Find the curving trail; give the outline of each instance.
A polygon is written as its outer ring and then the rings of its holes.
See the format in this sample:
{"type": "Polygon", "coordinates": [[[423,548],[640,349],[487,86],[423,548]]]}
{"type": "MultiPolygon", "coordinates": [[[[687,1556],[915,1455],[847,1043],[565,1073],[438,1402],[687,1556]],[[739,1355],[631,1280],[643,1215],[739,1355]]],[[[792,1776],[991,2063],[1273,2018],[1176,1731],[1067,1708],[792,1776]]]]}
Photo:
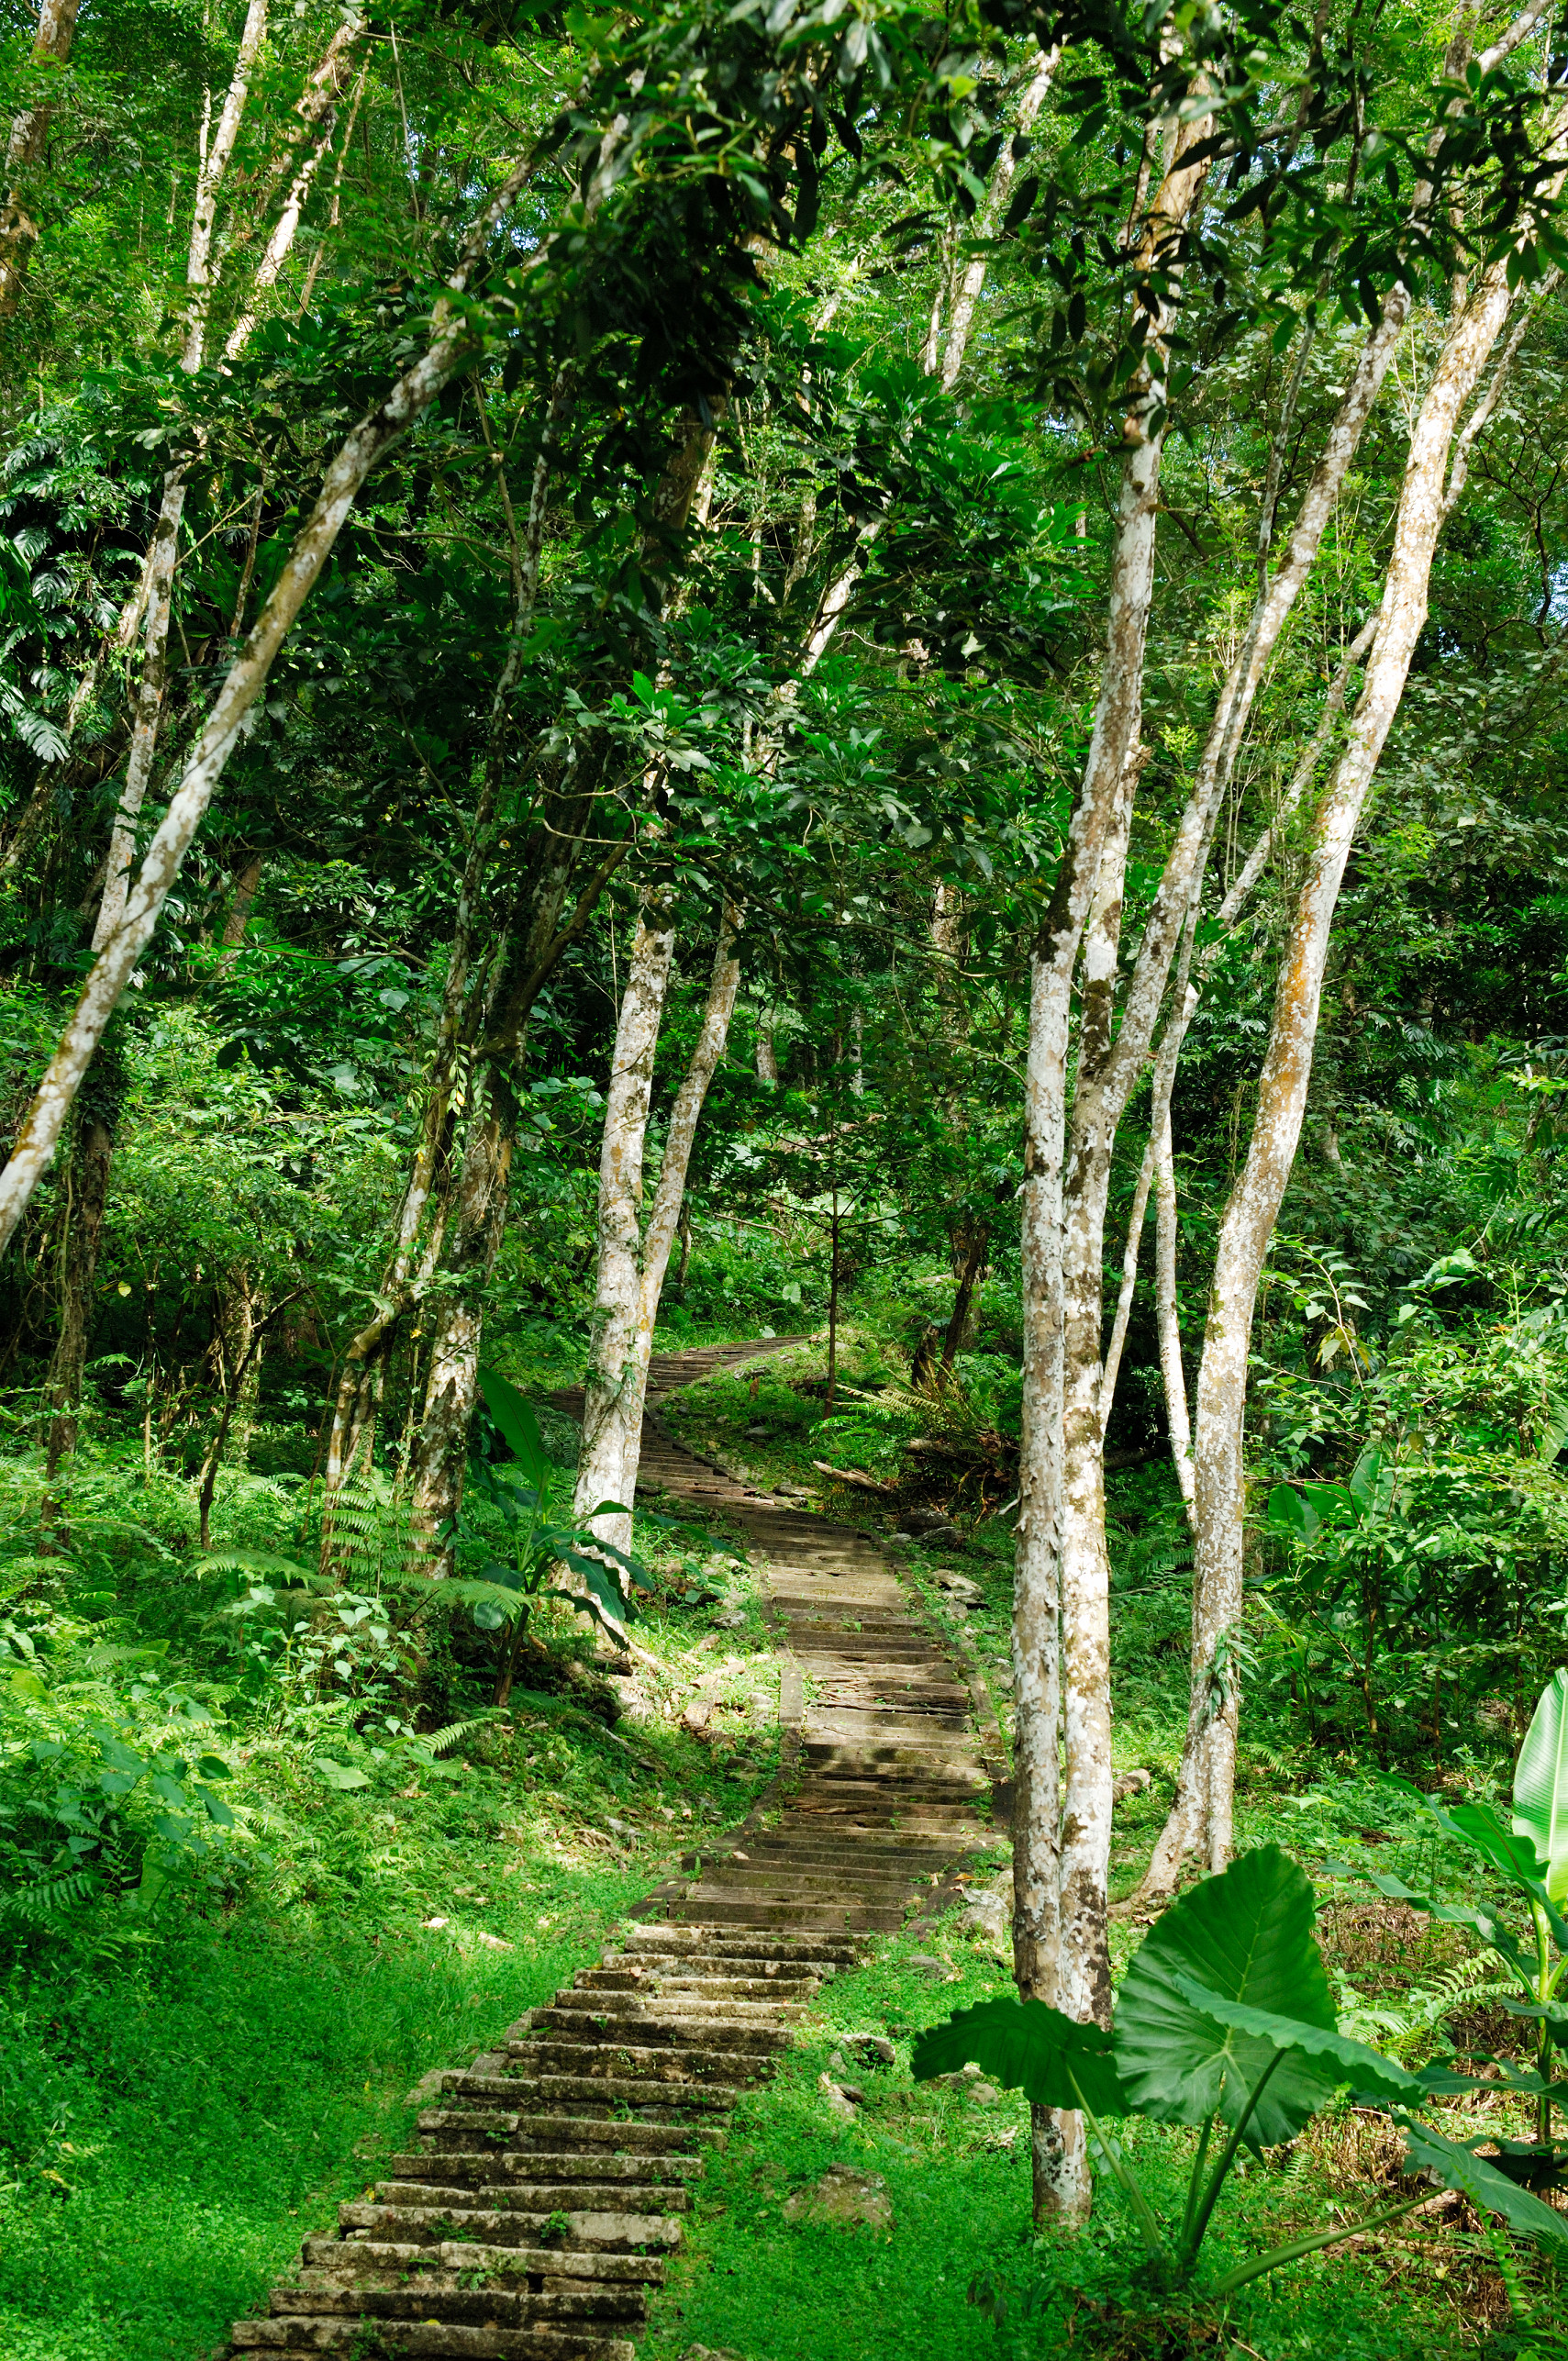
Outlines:
{"type": "Polygon", "coordinates": [[[337,2234],[306,2240],[294,2277],[273,2289],[268,2316],[237,2324],[230,2353],[390,2361],[393,2355],[469,2356],[469,2361],[634,2361],[634,2343],[705,2166],[740,2088],[762,2077],[822,1978],[856,1964],[863,1941],[951,1898],[946,1874],[990,1837],[988,1789],[1005,1776],[993,1737],[976,1731],[970,1676],[925,1624],[878,1542],[762,1493],[676,1442],[658,1422],[657,1403],[715,1369],[757,1360],[800,1340],[779,1339],[660,1356],[651,1370],[639,1485],[743,1530],[781,1655],[781,1772],[741,1831],[683,1862],[682,1873],[647,1898],[599,1964],[509,2030],[502,2047],[444,2077],[440,2102],[418,2117],[417,2144],[365,2201],[342,2205],[337,2234]]]}

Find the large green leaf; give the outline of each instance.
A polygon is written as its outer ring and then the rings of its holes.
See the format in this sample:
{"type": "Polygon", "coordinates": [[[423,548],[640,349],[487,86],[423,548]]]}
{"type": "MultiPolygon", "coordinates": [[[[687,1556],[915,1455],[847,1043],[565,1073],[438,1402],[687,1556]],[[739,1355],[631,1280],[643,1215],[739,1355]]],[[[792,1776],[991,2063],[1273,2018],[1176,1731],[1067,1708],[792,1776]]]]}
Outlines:
{"type": "Polygon", "coordinates": [[[1512,1828],[1516,1835],[1529,1839],[1546,1867],[1545,1885],[1553,1903],[1568,1901],[1568,1666],[1557,1670],[1540,1697],[1519,1755],[1514,1779],[1512,1828]]]}
{"type": "Polygon", "coordinates": [[[1459,1837],[1544,1910],[1559,1945],[1568,1949],[1568,1923],[1556,1910],[1545,1882],[1547,1864],[1539,1854],[1533,1835],[1507,1826],[1492,1805],[1465,1802],[1446,1808],[1429,1797],[1428,1809],[1444,1832],[1459,1837]]]}
{"type": "Polygon", "coordinates": [[[1484,2159],[1429,2126],[1402,2119],[1409,2145],[1408,2166],[1430,2172],[1441,2186],[1461,2192],[1477,2210],[1497,2214],[1512,2229],[1539,2242],[1568,2249],[1568,2219],[1484,2159]]]}
{"type": "Polygon", "coordinates": [[[976,2063],[1002,2088],[1021,2089],[1034,2105],[1073,2110],[1085,2103],[1096,2117],[1120,2116],[1129,2111],[1111,2054],[1112,2036],[1094,2024],[1079,2024],[1042,2002],[1006,1994],[955,2013],[943,2023],[921,2032],[914,2045],[911,2072],[921,2081],[976,2063]]]}
{"type": "Polygon", "coordinates": [[[478,1380],[486,1406],[515,1458],[525,1482],[537,1491],[547,1484],[550,1464],[544,1448],[536,1415],[528,1403],[509,1382],[496,1373],[481,1368],[478,1380]]]}
{"type": "Polygon", "coordinates": [[[1340,2068],[1338,2079],[1379,2105],[1418,2105],[1426,2095],[1427,2084],[1368,2046],[1326,2028],[1307,2024],[1216,1995],[1187,1976],[1177,1974],[1175,1980],[1184,1998],[1230,2032],[1266,2042],[1281,2051],[1297,2051],[1309,2057],[1323,2060],[1340,2068]]]}
{"type": "MultiPolygon", "coordinates": [[[[1186,1997],[1180,1979],[1188,1978],[1212,1995],[1337,2035],[1337,2022],[1324,1964],[1315,1935],[1312,1889],[1303,1871],[1275,1845],[1245,1854],[1223,1874],[1206,1879],[1177,1899],[1157,1921],[1128,1968],[1116,2006],[1116,2063],[1131,2108],[1165,2122],[1197,2122],[1218,2108],[1232,2125],[1241,2118],[1257,2082],[1277,2055],[1273,2041],[1226,2026],[1186,1997]]],[[[1294,2135],[1346,2077],[1337,2066],[1295,2048],[1275,2067],[1248,2127],[1249,2143],[1266,2148],[1294,2135]]]]}

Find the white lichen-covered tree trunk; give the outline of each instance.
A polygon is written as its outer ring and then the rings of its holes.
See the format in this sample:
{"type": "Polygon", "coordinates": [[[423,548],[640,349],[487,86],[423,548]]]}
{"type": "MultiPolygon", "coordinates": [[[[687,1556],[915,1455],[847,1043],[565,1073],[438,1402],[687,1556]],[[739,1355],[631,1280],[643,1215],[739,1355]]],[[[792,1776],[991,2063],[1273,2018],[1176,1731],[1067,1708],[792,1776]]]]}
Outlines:
{"type": "Polygon", "coordinates": [[[234,70],[216,129],[204,139],[194,208],[186,273],[188,297],[183,365],[192,374],[201,368],[205,358],[206,333],[214,280],[214,255],[219,195],[248,105],[250,80],[266,34],[269,0],[250,0],[234,70]]]}
{"type": "MultiPolygon", "coordinates": [[[[614,1043],[602,1141],[598,1194],[595,1289],[584,1390],[584,1431],[575,1496],[576,1514],[583,1519],[606,1501],[624,1505],[621,1488],[625,1428],[620,1408],[624,1390],[632,1385],[633,1347],[640,1287],[644,1156],[656,1050],[670,976],[675,936],[674,915],[658,903],[646,904],[637,924],[614,1043]]],[[[619,1547],[623,1520],[618,1514],[595,1520],[601,1537],[619,1547]]]]}
{"type": "MultiPolygon", "coordinates": [[[[273,662],[328,556],[359,491],[377,460],[422,416],[445,384],[472,362],[478,336],[460,301],[486,255],[489,239],[533,171],[531,161],[510,175],[481,215],[433,311],[430,340],[423,354],[350,436],[328,466],[319,495],[249,637],[225,676],[161,822],[147,848],[119,926],[100,950],[17,1137],[10,1158],[0,1175],[0,1252],[8,1244],[55,1147],[105,1028],[158,922],[167,897],[248,715],[265,685],[273,662]]],[[[622,134],[615,127],[606,139],[596,182],[606,175],[622,134]]],[[[553,236],[541,239],[526,267],[536,269],[553,250],[553,236]]]]}
{"type": "MultiPolygon", "coordinates": [[[[1151,1898],[1170,1890],[1186,1853],[1200,1847],[1211,1869],[1224,1866],[1231,1847],[1239,1694],[1226,1641],[1241,1620],[1244,1489],[1243,1419],[1251,1321],[1262,1269],[1298,1143],[1310,1075],[1323,978],[1340,881],[1364,799],[1398,706],[1427,609],[1430,569],[1440,529],[1458,488],[1447,473],[1461,420],[1510,307],[1506,269],[1500,262],[1482,276],[1450,329],[1412,431],[1374,641],[1344,747],[1314,817],[1309,861],[1284,948],[1248,1157],[1227,1205],[1218,1237],[1197,1387],[1195,1448],[1195,1587],[1189,1727],[1176,1798],[1142,1889],[1151,1898]]],[[[1456,475],[1472,439],[1469,429],[1460,441],[1456,475]]]]}
{"type": "Polygon", "coordinates": [[[622,1552],[628,1550],[648,1377],[660,1299],[679,1224],[697,1122],[728,1036],[740,983],[735,912],[725,911],[698,1036],[672,1110],[658,1183],[644,1223],[641,1209],[643,1153],[654,1047],[673,939],[640,926],[617,1030],[616,1070],[606,1113],[600,1176],[599,1248],[590,1364],[584,1391],[584,1446],[576,1484],[575,1514],[585,1520],[606,1500],[620,1504],[617,1511],[594,1519],[598,1536],[622,1552]]]}
{"type": "MultiPolygon", "coordinates": [[[[1107,844],[1112,846],[1113,897],[1119,924],[1119,816],[1125,812],[1141,716],[1142,672],[1153,576],[1156,510],[1166,418],[1162,384],[1146,371],[1135,383],[1124,426],[1124,458],[1111,563],[1106,641],[1088,756],[1050,908],[1033,963],[1026,1087],[1025,1177],[1021,1196],[1025,1354],[1012,1659],[1016,1709],[1014,1855],[1016,1977],[1021,1993],[1056,2003],[1063,1990],[1088,1996],[1096,1982],[1083,1863],[1108,1846],[1110,1768],[1107,1746],[1102,1781],[1078,1758],[1079,1812],[1087,1803],[1093,1825],[1062,1810],[1060,1756],[1062,1719],[1063,1564],[1068,1517],[1063,1446],[1065,1398],[1063,1179],[1066,1095],[1073,983],[1107,844]],[[1095,1798],[1103,1784],[1105,1833],[1095,1798]]],[[[1035,2218],[1084,2219],[1091,2199],[1086,2144],[1080,2116],[1036,2110],[1032,2122],[1035,2218]]],[[[1184,127],[1151,217],[1150,247],[1166,249],[1180,235],[1205,174],[1184,161],[1206,132],[1199,123],[1184,127]]]]}

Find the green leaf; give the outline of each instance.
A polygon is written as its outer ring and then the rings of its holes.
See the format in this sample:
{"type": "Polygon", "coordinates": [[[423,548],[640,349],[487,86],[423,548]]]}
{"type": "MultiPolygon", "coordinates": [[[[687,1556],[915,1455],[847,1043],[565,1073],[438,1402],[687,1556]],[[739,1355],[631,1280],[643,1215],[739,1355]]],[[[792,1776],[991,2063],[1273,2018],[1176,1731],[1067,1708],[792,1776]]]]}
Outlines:
{"type": "Polygon", "coordinates": [[[550,1465],[533,1409],[513,1386],[498,1374],[481,1368],[478,1382],[487,1408],[517,1464],[525,1482],[539,1490],[548,1481],[550,1465]]]}
{"type": "Polygon", "coordinates": [[[1430,2172],[1441,2186],[1462,2194],[1478,2211],[1497,2214],[1510,2228],[1539,2242],[1568,2248],[1568,2220],[1474,2153],[1429,2127],[1402,2119],[1408,2144],[1408,2166],[1430,2172]]]}
{"type": "Polygon", "coordinates": [[[1443,1832],[1465,1843],[1544,1910],[1559,1945],[1568,1949],[1568,1924],[1557,1911],[1544,1881],[1547,1865],[1540,1858],[1533,1837],[1506,1826],[1499,1813],[1491,1805],[1464,1802],[1445,1810],[1434,1798],[1427,1799],[1428,1809],[1443,1832]]]}
{"type": "Polygon", "coordinates": [[[198,1769],[202,1776],[209,1780],[227,1780],[233,1776],[230,1768],[224,1760],[209,1753],[201,1755],[198,1762],[198,1769]]]}
{"type": "Polygon", "coordinates": [[[343,1765],[328,1757],[317,1755],[314,1765],[317,1773],[326,1786],[335,1791],[345,1792],[368,1787],[371,1783],[366,1774],[354,1767],[343,1765]]]}
{"type": "Polygon", "coordinates": [[[9,1685],[14,1693],[27,1699],[37,1702],[47,1701],[50,1693],[46,1684],[37,1673],[26,1668],[14,1671],[9,1675],[9,1685]]]}
{"type": "Polygon", "coordinates": [[[1191,1977],[1178,1972],[1174,1982],[1189,2002],[1213,2017],[1221,2027],[1270,2043],[1280,2051],[1295,2050],[1341,2067],[1340,2079],[1381,2105],[1418,2104],[1428,2089],[1424,2081],[1364,2044],[1329,2030],[1236,2002],[1210,1991],[1191,1977]]]}
{"type": "Polygon", "coordinates": [[[1521,1749],[1514,1776],[1512,1832],[1529,1839],[1546,1867],[1545,1882],[1550,1899],[1557,1904],[1568,1900],[1568,1666],[1557,1670],[1542,1693],[1521,1749]]]}
{"type": "Polygon", "coordinates": [[[1097,2117],[1118,2116],[1130,2111],[1112,2055],[1112,2036],[1097,2026],[1078,2024],[1045,2003],[1006,1994],[954,2013],[944,2023],[923,2032],[913,2045],[912,2073],[920,2081],[976,2063],[1002,2088],[1021,2089],[1033,2104],[1072,2110],[1085,2104],[1097,2117]]]}
{"type": "Polygon", "coordinates": [[[296,1560],[269,1553],[236,1548],[210,1552],[198,1561],[192,1571],[199,1577],[214,1572],[239,1571],[253,1575],[291,1576],[293,1587],[308,1587],[313,1571],[296,1560]]]}
{"type": "Polygon", "coordinates": [[[1290,1486],[1282,1484],[1273,1487],[1269,1498],[1267,1511],[1268,1523],[1273,1530],[1283,1532],[1302,1542],[1309,1542],[1319,1528],[1319,1520],[1296,1489],[1290,1486]]]}
{"type": "MultiPolygon", "coordinates": [[[[1302,1869],[1273,1844],[1243,1854],[1224,1874],[1206,1879],[1177,1899],[1157,1921],[1128,1968],[1116,2008],[1116,2061],[1131,2108],[1163,2122],[1199,2122],[1218,2108],[1233,2126],[1244,2113],[1253,2088],[1277,2055],[1273,2041],[1228,2028],[1185,1996],[1181,1979],[1189,1978],[1207,1993],[1337,2036],[1338,2025],[1323,1960],[1315,1936],[1312,1889],[1302,1869]]],[[[1344,2077],[1334,2066],[1295,2048],[1276,2067],[1247,2127],[1248,2143],[1264,2149],[1295,2135],[1344,2077]]]]}

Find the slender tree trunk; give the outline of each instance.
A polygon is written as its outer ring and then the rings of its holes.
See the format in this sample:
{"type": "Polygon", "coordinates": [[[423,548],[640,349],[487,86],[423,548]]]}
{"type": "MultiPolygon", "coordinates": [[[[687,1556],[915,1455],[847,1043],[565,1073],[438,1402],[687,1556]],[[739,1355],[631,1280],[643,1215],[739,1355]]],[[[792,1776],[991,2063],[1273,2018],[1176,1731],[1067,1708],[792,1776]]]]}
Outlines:
{"type": "Polygon", "coordinates": [[[186,489],[183,465],[169,470],[164,478],[161,507],[154,529],[144,633],[143,661],[125,780],[111,832],[106,879],[92,944],[97,954],[119,930],[124,919],[134,863],[137,826],[153,770],[167,685],[167,648],[172,612],[172,594],[186,489]]]}
{"type": "Polygon", "coordinates": [[[990,1243],[989,1226],[971,1223],[962,1226],[958,1241],[962,1248],[954,1305],[941,1349],[941,1366],[951,1373],[959,1352],[964,1348],[971,1318],[974,1290],[985,1267],[990,1243]]]}
{"type": "MultiPolygon", "coordinates": [[[[294,246],[306,206],[320,167],[331,145],[337,124],[336,105],[348,80],[357,46],[369,31],[365,17],[348,19],[334,35],[326,57],[311,78],[296,111],[301,119],[302,149],[295,143],[294,178],[254,276],[250,295],[225,345],[225,359],[233,360],[248,341],[258,317],[257,297],[274,285],[294,246]]],[[[281,181],[289,167],[285,159],[274,180],[281,181]]]]}
{"type": "MultiPolygon", "coordinates": [[[[484,209],[434,311],[430,345],[379,406],[351,433],[327,470],[320,495],[251,633],[226,675],[169,808],[148,848],[119,929],[100,951],[0,1176],[0,1252],[7,1245],[47,1164],[106,1023],[149,940],[248,714],[265,685],[272,663],[324,564],[361,487],[378,459],[423,415],[442,387],[469,364],[477,338],[458,303],[485,255],[490,235],[531,174],[532,161],[514,173],[484,209]]],[[[618,134],[607,135],[596,181],[604,180],[618,134]]],[[[555,241],[547,237],[525,267],[538,267],[555,241]]]]}
{"type": "Polygon", "coordinates": [[[1257,1286],[1300,1136],[1333,916],[1342,874],[1371,779],[1394,719],[1427,609],[1430,567],[1442,524],[1461,484],[1473,432],[1460,436],[1453,481],[1444,483],[1460,421],[1508,311],[1510,298],[1503,263],[1485,273],[1451,328],[1412,433],[1375,640],[1344,748],[1315,817],[1311,857],[1284,951],[1247,1162],[1233,1188],[1220,1227],[1197,1387],[1195,1482],[1195,1550],[1191,1709],[1177,1795],[1141,1892],[1151,1899],[1171,1890],[1185,1854],[1201,1843],[1210,1867],[1223,1866],[1230,1850],[1239,1694],[1224,1643],[1241,1617],[1244,1480],[1242,1441],[1248,1353],[1257,1286]]]}
{"type": "MultiPolygon", "coordinates": [[[[622,1486],[629,1407],[637,1394],[636,1345],[641,1283],[643,1166],[656,1048],[669,984],[675,937],[673,915],[660,902],[646,902],[638,920],[612,1053],[601,1153],[598,1197],[596,1286],[584,1389],[584,1431],[575,1497],[579,1518],[606,1500],[631,1509],[622,1486]]],[[[630,1519],[617,1514],[594,1521],[600,1537],[622,1547],[630,1519]]]]}
{"type": "Polygon", "coordinates": [[[46,1398],[53,1413],[48,1433],[46,1476],[51,1485],[62,1459],[75,1452],[78,1431],[78,1414],[86,1357],[91,1340],[97,1262],[112,1165],[113,1116],[106,1110],[83,1110],[71,1160],[68,1223],[62,1257],[60,1330],[46,1387],[46,1398]]]}
{"type": "Polygon", "coordinates": [[[192,374],[203,366],[206,327],[215,277],[213,266],[217,207],[221,187],[238,139],[249,97],[250,83],[266,32],[269,0],[250,0],[234,70],[216,128],[201,158],[187,258],[188,298],[183,365],[192,374]]]}
{"type": "Polygon", "coordinates": [[[450,1574],[456,1520],[461,1506],[468,1434],[475,1399],[483,1325],[483,1299],[502,1239],[513,1142],[512,1127],[493,1086],[485,1110],[470,1127],[442,1275],[450,1295],[436,1326],[413,1472],[412,1514],[426,1572],[436,1576],[450,1574]]]}
{"type": "MultiPolygon", "coordinates": [[[[1096,1953],[1080,1860],[1073,1869],[1072,1958],[1063,1962],[1066,1871],[1061,1792],[1064,1363],[1062,1197],[1067,1061],[1073,978],[1107,840],[1116,827],[1140,723],[1143,655],[1152,587],[1156,505],[1166,418],[1162,387],[1145,375],[1135,385],[1124,429],[1124,458],[1108,603],[1107,641],[1087,763],[1033,972],[1026,1082],[1025,1175],[1021,1196],[1025,1342],[1020,1485],[1012,1648],[1017,1717],[1015,1828],[1015,1972],[1020,1991],[1059,2005],[1064,1989],[1099,2000],[1096,1953]]],[[[1032,2124],[1035,2219],[1084,2219],[1091,2194],[1082,2118],[1036,2110],[1032,2124]]],[[[1179,235],[1205,175],[1183,161],[1205,133],[1197,125],[1184,127],[1155,207],[1150,239],[1162,245],[1179,235]]],[[[1079,1761],[1079,1787],[1099,1773],[1079,1761]]],[[[1102,1773],[1108,1813],[1109,1755],[1102,1773]]]]}
{"type": "MultiPolygon", "coordinates": [[[[634,842],[629,834],[612,846],[584,878],[583,873],[598,798],[591,783],[559,798],[561,815],[544,811],[534,838],[539,858],[523,863],[525,922],[512,930],[515,949],[495,963],[475,1052],[487,1077],[487,1139],[474,1164],[472,1134],[458,1199],[462,1216],[448,1227],[428,1400],[432,1422],[422,1428],[416,1462],[415,1502],[420,1525],[429,1534],[452,1527],[461,1496],[469,1424],[476,1398],[484,1293],[504,1231],[511,1151],[513,1084],[534,1002],[557,962],[583,932],[612,875],[634,842]],[[482,1212],[476,1192],[483,1182],[493,1193],[482,1212]],[[568,897],[577,896],[571,918],[563,919],[568,897]]],[[[651,506],[653,523],[642,551],[656,582],[666,578],[677,540],[701,495],[715,431],[711,418],[684,412],[651,506]]],[[[524,572],[518,587],[532,597],[524,572]]]]}
{"type": "MultiPolygon", "coordinates": [[[[39,231],[26,206],[33,199],[28,184],[43,154],[53,110],[48,105],[21,111],[13,119],[6,162],[7,197],[0,217],[0,319],[12,316],[17,307],[39,231]]],[[[41,0],[32,58],[33,64],[63,68],[70,59],[80,0],[41,0]]]]}
{"type": "MultiPolygon", "coordinates": [[[[1045,101],[1061,52],[1055,48],[1040,52],[1018,106],[1014,127],[1005,139],[995,164],[984,204],[971,232],[975,241],[994,241],[1000,231],[1015,180],[1018,160],[1018,140],[1029,135],[1045,101]]],[[[945,344],[941,350],[940,374],[943,392],[951,392],[962,372],[988,267],[989,255],[983,251],[970,255],[953,290],[945,344]]],[[[936,337],[929,339],[926,358],[927,374],[937,374],[936,337]]]]}
{"type": "MultiPolygon", "coordinates": [[[[639,1236],[639,1209],[626,1196],[633,1168],[628,1125],[623,1131],[622,1157],[611,1162],[611,1109],[607,1107],[600,1189],[600,1246],[593,1347],[584,1396],[584,1450],[576,1485],[575,1515],[584,1520],[605,1500],[619,1501],[625,1511],[595,1520],[599,1537],[624,1552],[629,1549],[644,1407],[654,1331],[669,1259],[680,1225],[694,1141],[706,1096],[726,1043],[740,982],[735,911],[726,909],[698,1036],[673,1107],[659,1179],[639,1236]]],[[[618,1073],[623,1047],[634,1051],[633,1035],[648,1016],[628,1016],[628,1004],[638,986],[636,952],[616,1047],[618,1073]]],[[[626,1111],[636,1120],[628,1086],[626,1111]]]]}

